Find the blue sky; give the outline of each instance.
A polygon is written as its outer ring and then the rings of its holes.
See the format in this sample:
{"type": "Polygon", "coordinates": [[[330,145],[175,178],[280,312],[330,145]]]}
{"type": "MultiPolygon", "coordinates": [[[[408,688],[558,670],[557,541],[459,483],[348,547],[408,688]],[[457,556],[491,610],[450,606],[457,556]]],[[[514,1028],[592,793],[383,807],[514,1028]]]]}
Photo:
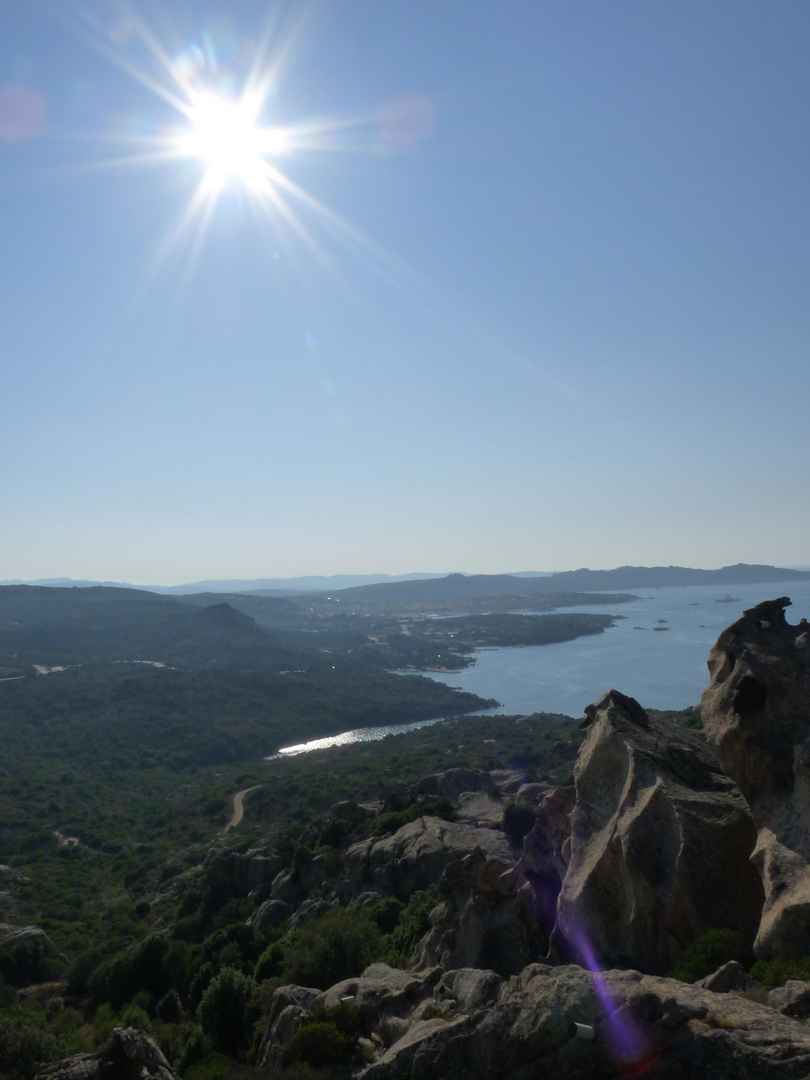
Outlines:
{"type": "Polygon", "coordinates": [[[318,4],[35,2],[0,9],[0,315],[1,579],[65,575],[160,584],[201,579],[371,572],[548,570],[638,564],[808,563],[810,430],[808,156],[810,7],[799,3],[467,0],[339,0],[318,4]],[[181,230],[211,161],[176,152],[194,120],[177,108],[203,93],[234,102],[258,71],[273,72],[256,126],[282,132],[286,148],[267,156],[272,178],[259,193],[233,174],[181,230]]]}

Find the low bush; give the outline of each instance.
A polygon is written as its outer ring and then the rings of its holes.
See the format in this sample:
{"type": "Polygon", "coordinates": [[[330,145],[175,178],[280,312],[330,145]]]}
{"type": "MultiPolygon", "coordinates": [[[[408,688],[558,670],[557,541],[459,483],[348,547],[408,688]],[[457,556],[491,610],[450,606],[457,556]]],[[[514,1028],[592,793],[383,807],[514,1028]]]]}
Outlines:
{"type": "Polygon", "coordinates": [[[395,929],[386,937],[385,961],[395,967],[407,967],[418,943],[430,928],[429,914],[441,901],[438,890],[430,890],[418,890],[411,895],[395,929]]]}
{"type": "Polygon", "coordinates": [[[741,933],[727,929],[711,929],[685,950],[672,976],[684,982],[693,982],[711,974],[724,963],[734,960],[746,963],[749,958],[749,950],[741,933]]]}
{"type": "Polygon", "coordinates": [[[810,955],[791,958],[781,958],[768,961],[758,961],[750,969],[749,976],[764,986],[775,987],[784,985],[787,981],[792,980],[810,981],[810,955]]]}
{"type": "Polygon", "coordinates": [[[379,958],[382,950],[382,936],[375,923],[361,911],[334,907],[316,922],[293,932],[285,942],[282,975],[285,981],[324,990],[344,979],[359,975],[365,967],[379,958]]]}

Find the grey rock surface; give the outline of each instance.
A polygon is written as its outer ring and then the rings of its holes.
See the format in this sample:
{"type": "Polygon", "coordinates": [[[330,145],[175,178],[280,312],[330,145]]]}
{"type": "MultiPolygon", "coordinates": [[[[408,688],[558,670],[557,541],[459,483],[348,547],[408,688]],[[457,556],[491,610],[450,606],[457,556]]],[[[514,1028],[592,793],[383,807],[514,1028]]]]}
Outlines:
{"type": "Polygon", "coordinates": [[[205,866],[210,882],[215,885],[227,888],[233,895],[246,896],[253,891],[269,885],[282,866],[282,860],[277,856],[268,857],[255,852],[239,853],[230,849],[220,850],[211,848],[205,862],[205,866]]]}
{"type": "Polygon", "coordinates": [[[730,961],[720,966],[713,974],[696,981],[694,985],[717,993],[727,993],[731,991],[745,991],[748,981],[743,965],[737,961],[730,961]]]}
{"type": "Polygon", "coordinates": [[[501,831],[460,822],[448,822],[439,818],[425,816],[405,825],[391,836],[381,840],[367,840],[351,846],[347,854],[349,874],[356,888],[370,888],[406,900],[416,890],[428,889],[437,883],[447,865],[478,847],[494,858],[511,865],[514,855],[507,839],[501,831]]]}
{"type": "Polygon", "coordinates": [[[587,734],[575,768],[576,803],[571,814],[571,851],[557,904],[557,918],[551,945],[555,959],[571,958],[589,963],[592,950],[603,965],[630,966],[649,973],[672,971],[684,949],[714,926],[740,931],[746,941],[753,941],[762,911],[763,890],[749,859],[757,835],[749,809],[737,786],[726,776],[700,734],[648,715],[635,700],[612,690],[586,709],[587,734]]]}
{"type": "Polygon", "coordinates": [[[175,1075],[156,1043],[142,1031],[132,1028],[115,1028],[110,1040],[96,1054],[82,1054],[43,1066],[36,1075],[35,1080],[175,1080],[175,1075]]]}
{"type": "Polygon", "coordinates": [[[550,937],[557,919],[557,903],[570,860],[571,848],[571,817],[576,801],[576,789],[572,786],[548,790],[540,803],[534,825],[524,838],[522,855],[515,868],[525,884],[525,896],[532,909],[537,930],[542,939],[539,955],[546,955],[550,937]]]}
{"type": "MultiPolygon", "coordinates": [[[[363,1080],[444,1080],[448,1077],[474,1077],[478,1080],[543,1080],[557,1076],[572,1080],[614,1080],[617,1076],[643,1074],[657,1080],[727,1080],[804,1080],[810,1073],[810,1032],[803,1023],[733,993],[722,994],[673,980],[615,969],[594,975],[579,967],[532,964],[506,982],[490,971],[460,970],[440,975],[433,971],[421,984],[410,983],[410,974],[374,965],[359,979],[345,981],[299,1007],[306,1009],[350,999],[362,1013],[370,1039],[365,1046],[376,1048],[376,1060],[353,1074],[363,1080]],[[577,1036],[577,1023],[594,1032],[591,1042],[577,1036]],[[424,1015],[431,989],[435,1015],[424,1015]]],[[[276,994],[287,1003],[295,993],[313,994],[296,988],[283,988],[276,994]]]]}
{"type": "Polygon", "coordinates": [[[259,930],[279,927],[292,913],[292,908],[284,902],[276,900],[268,900],[261,905],[253,917],[252,922],[255,928],[259,930]]]}
{"type": "Polygon", "coordinates": [[[448,864],[438,886],[443,903],[431,913],[431,929],[419,945],[418,967],[440,966],[444,970],[459,968],[488,968],[502,976],[514,974],[540,955],[547,941],[540,933],[532,905],[510,860],[494,858],[477,847],[467,855],[448,864]]]}
{"type": "Polygon", "coordinates": [[[709,657],[710,683],[702,698],[702,715],[707,738],[729,776],[736,781],[750,805],[758,831],[753,859],[764,884],[765,904],[754,950],[762,959],[810,953],[810,689],[810,627],[804,619],[795,627],[784,618],[790,600],[785,596],[753,607],[721,634],[709,657]]]}
{"type": "Polygon", "coordinates": [[[798,1019],[805,1019],[810,1017],[810,983],[798,980],[789,980],[781,987],[776,988],[768,994],[768,1003],[770,1007],[785,1015],[798,1019]]]}

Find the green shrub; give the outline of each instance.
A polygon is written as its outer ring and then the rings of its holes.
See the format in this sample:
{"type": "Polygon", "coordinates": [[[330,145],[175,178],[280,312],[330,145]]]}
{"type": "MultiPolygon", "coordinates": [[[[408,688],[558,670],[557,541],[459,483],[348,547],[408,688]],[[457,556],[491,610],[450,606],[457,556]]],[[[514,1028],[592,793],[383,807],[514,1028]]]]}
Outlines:
{"type": "Polygon", "coordinates": [[[198,1019],[201,1029],[215,1049],[234,1056],[245,1047],[258,1015],[256,985],[253,979],[232,968],[224,968],[212,981],[203,995],[198,1010],[198,1019]]]}
{"type": "Polygon", "coordinates": [[[282,974],[285,981],[324,990],[342,980],[360,974],[365,967],[379,958],[382,948],[382,937],[375,923],[361,911],[334,907],[316,922],[296,930],[288,937],[285,948],[282,974]]]}
{"type": "Polygon", "coordinates": [[[744,963],[748,958],[748,951],[742,934],[728,929],[712,929],[705,934],[685,950],[673,974],[674,978],[687,982],[693,982],[712,973],[721,965],[733,959],[744,963]]]}
{"type": "Polygon", "coordinates": [[[208,1054],[196,1063],[190,1066],[183,1074],[184,1080],[254,1080],[256,1074],[253,1069],[238,1064],[220,1053],[215,1052],[208,1054]]]}
{"type": "Polygon", "coordinates": [[[162,999],[158,1003],[156,1007],[156,1014],[159,1019],[165,1022],[171,1022],[175,1021],[179,1018],[181,1011],[181,1003],[180,998],[176,990],[170,989],[162,999]]]}
{"type": "Polygon", "coordinates": [[[790,980],[810,981],[810,957],[804,956],[787,959],[781,958],[769,961],[757,961],[749,971],[749,976],[764,986],[777,987],[790,980]]]}
{"type": "Polygon", "coordinates": [[[122,1012],[121,1022],[122,1026],[135,1028],[144,1032],[149,1035],[153,1034],[152,1026],[146,1011],[139,1005],[135,1004],[131,1004],[122,1012]]]}
{"type": "Polygon", "coordinates": [[[198,1026],[192,1025],[185,1031],[185,1043],[176,1065],[177,1072],[186,1080],[189,1075],[188,1070],[206,1057],[210,1050],[209,1041],[198,1026]]]}
{"type": "Polygon", "coordinates": [[[24,1080],[31,1080],[37,1071],[39,1063],[56,1060],[63,1054],[59,1041],[44,1023],[44,1019],[15,1008],[11,1013],[0,1015],[0,1073],[5,1077],[20,1077],[24,1080]]]}
{"type": "Polygon", "coordinates": [[[118,1008],[130,1000],[140,991],[144,990],[154,998],[161,998],[170,989],[170,976],[165,964],[169,943],[164,934],[150,934],[141,941],[135,943],[115,957],[103,963],[93,974],[89,981],[89,990],[96,1001],[108,1000],[118,1008]]]}
{"type": "Polygon", "coordinates": [[[415,891],[411,896],[395,929],[386,939],[385,960],[393,966],[406,967],[418,943],[427,932],[430,926],[429,917],[430,913],[441,901],[437,889],[415,891]]]}
{"type": "Polygon", "coordinates": [[[405,903],[394,898],[389,897],[367,906],[363,909],[374,922],[383,934],[389,934],[395,929],[405,908],[405,903]]]}
{"type": "Polygon", "coordinates": [[[254,977],[258,984],[281,975],[283,967],[286,948],[286,942],[278,940],[268,945],[257,962],[254,969],[254,977]]]}
{"type": "Polygon", "coordinates": [[[80,1018],[74,1009],[62,1009],[57,1016],[23,1008],[14,1002],[10,1001],[0,1014],[0,1075],[5,1080],[31,1080],[38,1071],[41,1064],[89,1050],[90,1046],[80,1030],[80,1018]]]}
{"type": "Polygon", "coordinates": [[[67,980],[67,993],[74,997],[82,997],[88,992],[89,982],[93,972],[103,960],[102,953],[97,949],[91,949],[80,953],[75,957],[69,968],[67,980]]]}
{"type": "Polygon", "coordinates": [[[352,1062],[354,1047],[352,1040],[340,1032],[335,1023],[324,1021],[316,1021],[303,1026],[286,1044],[283,1051],[282,1061],[285,1066],[298,1062],[307,1064],[316,1068],[326,1066],[332,1067],[339,1064],[352,1062]]]}

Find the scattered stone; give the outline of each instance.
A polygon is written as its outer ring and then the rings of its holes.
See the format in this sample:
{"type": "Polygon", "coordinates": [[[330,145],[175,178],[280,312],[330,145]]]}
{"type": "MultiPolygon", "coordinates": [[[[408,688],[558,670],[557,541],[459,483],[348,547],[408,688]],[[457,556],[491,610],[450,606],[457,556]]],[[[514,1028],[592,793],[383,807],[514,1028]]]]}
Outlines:
{"type": "Polygon", "coordinates": [[[714,973],[695,982],[695,986],[709,990],[716,993],[727,993],[733,991],[745,991],[748,980],[742,964],[737,961],[729,961],[717,969],[714,973]]]}
{"type": "Polygon", "coordinates": [[[810,1016],[810,983],[798,980],[789,980],[781,987],[776,988],[769,993],[768,998],[769,1006],[781,1013],[796,1019],[805,1019],[810,1016]]]}

